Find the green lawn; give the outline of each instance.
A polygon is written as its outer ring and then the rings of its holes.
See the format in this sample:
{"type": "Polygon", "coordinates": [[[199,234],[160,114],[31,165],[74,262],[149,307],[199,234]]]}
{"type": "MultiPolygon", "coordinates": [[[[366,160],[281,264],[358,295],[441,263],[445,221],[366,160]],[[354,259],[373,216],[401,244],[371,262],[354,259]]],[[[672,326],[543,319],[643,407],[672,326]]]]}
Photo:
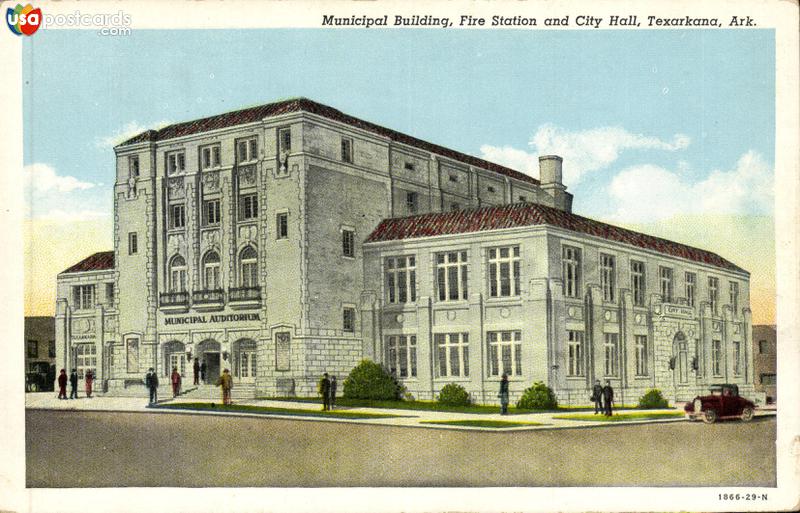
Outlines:
{"type": "Polygon", "coordinates": [[[226,405],[210,403],[192,402],[194,403],[173,403],[153,406],[153,408],[165,409],[199,411],[224,411],[250,413],[308,416],[330,418],[355,419],[382,418],[390,418],[399,417],[397,415],[342,411],[324,411],[317,409],[299,409],[268,407],[248,405],[226,405]]]}
{"type": "Polygon", "coordinates": [[[586,421],[615,422],[642,420],[652,420],[683,417],[685,413],[677,411],[669,412],[630,412],[615,414],[610,417],[604,415],[584,414],[559,415],[553,417],[554,419],[586,421]]]}
{"type": "Polygon", "coordinates": [[[453,425],[460,426],[494,428],[502,428],[545,425],[545,424],[534,422],[519,422],[509,421],[487,420],[451,420],[449,421],[420,421],[421,424],[453,425]]]}

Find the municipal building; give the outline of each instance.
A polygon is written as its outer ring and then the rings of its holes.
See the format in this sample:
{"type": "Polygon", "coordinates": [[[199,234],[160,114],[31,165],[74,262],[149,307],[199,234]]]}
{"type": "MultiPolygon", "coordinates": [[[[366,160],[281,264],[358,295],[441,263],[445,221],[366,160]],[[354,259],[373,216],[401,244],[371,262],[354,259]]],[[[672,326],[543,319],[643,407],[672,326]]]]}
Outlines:
{"type": "Polygon", "coordinates": [[[660,388],[671,400],[688,400],[711,383],[737,383],[745,396],[754,394],[748,272],[715,253],[592,220],[572,212],[572,197],[562,182],[562,158],[549,155],[539,157],[540,179],[354,117],[302,97],[144,131],[115,147],[114,250],[93,254],[60,273],[57,278],[56,347],[58,368],[92,371],[109,395],[144,395],[143,376],[153,366],[165,387],[172,368],[177,367],[190,384],[194,358],[205,361],[211,383],[227,367],[234,376],[234,396],[313,396],[323,371],[343,379],[362,358],[373,359],[394,373],[416,399],[432,399],[446,383],[461,383],[478,403],[496,403],[501,375],[508,374],[512,400],[535,381],[547,382],[563,404],[587,404],[594,380],[610,381],[620,402],[633,403],[649,388],[660,388]]]}

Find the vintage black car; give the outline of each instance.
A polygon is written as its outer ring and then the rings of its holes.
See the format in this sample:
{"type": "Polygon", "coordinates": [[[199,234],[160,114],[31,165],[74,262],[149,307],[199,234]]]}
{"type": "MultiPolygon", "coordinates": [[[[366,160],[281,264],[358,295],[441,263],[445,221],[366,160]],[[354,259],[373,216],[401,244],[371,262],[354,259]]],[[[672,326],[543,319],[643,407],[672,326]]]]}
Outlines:
{"type": "Polygon", "coordinates": [[[711,385],[709,395],[695,397],[693,401],[687,403],[684,408],[687,417],[691,420],[702,420],[707,423],[712,423],[722,419],[740,419],[745,422],[752,420],[754,414],[755,406],[753,402],[740,396],[737,384],[721,384],[719,385],[711,385]]]}
{"type": "Polygon", "coordinates": [[[46,366],[46,364],[41,364],[31,371],[26,373],[26,381],[25,390],[28,392],[32,392],[53,391],[55,384],[55,366],[46,366]]]}

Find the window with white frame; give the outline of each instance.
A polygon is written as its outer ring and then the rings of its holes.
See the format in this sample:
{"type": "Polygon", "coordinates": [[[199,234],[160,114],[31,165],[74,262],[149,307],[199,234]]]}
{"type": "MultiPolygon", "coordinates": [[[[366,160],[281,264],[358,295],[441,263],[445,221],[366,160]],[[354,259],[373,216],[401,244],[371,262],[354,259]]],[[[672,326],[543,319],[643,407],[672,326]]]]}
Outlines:
{"type": "Polygon", "coordinates": [[[467,251],[451,251],[453,252],[440,253],[436,254],[436,283],[439,301],[445,301],[466,300],[468,297],[467,282],[468,277],[467,272],[467,251]]]}
{"type": "Polygon", "coordinates": [[[169,265],[170,275],[170,292],[185,292],[187,288],[187,268],[185,259],[181,255],[177,255],[172,258],[169,265]]]}
{"type": "Polygon", "coordinates": [[[412,378],[417,376],[416,335],[393,335],[386,337],[387,349],[388,366],[391,373],[400,378],[412,378]]]}
{"type": "Polygon", "coordinates": [[[521,331],[496,331],[487,333],[489,374],[491,376],[500,376],[505,373],[508,376],[518,376],[522,375],[522,354],[521,331]]]}
{"type": "Polygon", "coordinates": [[[280,152],[290,152],[292,147],[291,134],[290,128],[283,128],[278,131],[279,143],[279,148],[280,152]]]}
{"type": "Polygon", "coordinates": [[[712,313],[716,315],[718,310],[719,290],[719,282],[718,278],[714,277],[708,277],[708,295],[712,313]]]}
{"type": "Polygon", "coordinates": [[[221,164],[221,150],[219,145],[214,145],[212,146],[208,146],[201,149],[201,168],[205,170],[219,167],[221,164]]]}
{"type": "Polygon", "coordinates": [[[601,253],[600,256],[600,278],[603,297],[604,301],[612,302],[615,301],[616,273],[616,265],[615,256],[601,253]]]}
{"type": "Polygon", "coordinates": [[[469,345],[468,333],[439,333],[434,335],[436,369],[437,377],[465,377],[469,376],[469,345]]]}
{"type": "Polygon", "coordinates": [[[89,309],[95,307],[95,287],[94,283],[89,285],[79,285],[73,287],[73,303],[77,309],[89,309]]]}
{"type": "Polygon", "coordinates": [[[342,229],[342,255],[346,257],[355,258],[355,234],[354,230],[350,229],[342,229]]]}
{"type": "Polygon", "coordinates": [[[351,163],[353,162],[353,143],[352,139],[346,138],[341,138],[341,158],[342,162],[351,163]]]}
{"type": "Polygon", "coordinates": [[[177,352],[172,352],[167,355],[168,367],[167,369],[168,375],[171,375],[172,369],[176,368],[179,373],[182,377],[185,376],[186,368],[186,355],[182,350],[177,352]]]}
{"type": "Polygon", "coordinates": [[[251,246],[246,246],[240,254],[240,282],[242,287],[254,287],[258,286],[258,256],[256,250],[251,246]]]}
{"type": "Polygon", "coordinates": [[[185,226],[185,205],[182,203],[177,203],[175,204],[171,204],[169,210],[169,223],[170,229],[183,229],[185,226]]]}
{"type": "Polygon", "coordinates": [[[640,261],[631,260],[631,281],[633,301],[635,306],[644,306],[646,294],[646,280],[645,263],[640,261]]]}
{"type": "Polygon", "coordinates": [[[84,379],[87,372],[91,371],[93,376],[97,376],[96,368],[97,360],[97,351],[95,343],[82,343],[75,346],[76,367],[79,379],[84,379]]]}
{"type": "Polygon", "coordinates": [[[604,375],[610,377],[618,376],[619,372],[619,336],[615,333],[604,333],[604,341],[603,345],[604,355],[604,375]]]}
{"type": "Polygon", "coordinates": [[[489,248],[488,253],[489,275],[489,297],[507,297],[518,296],[520,293],[520,250],[519,246],[510,246],[508,247],[489,248]]]}
{"type": "Polygon", "coordinates": [[[659,267],[660,287],[663,302],[672,302],[673,298],[673,272],[672,268],[664,267],[659,267]]]}
{"type": "Polygon", "coordinates": [[[564,295],[567,297],[576,298],[580,297],[581,289],[581,249],[576,247],[568,246],[563,246],[562,251],[563,274],[564,286],[564,295]]]}
{"type": "Polygon", "coordinates": [[[712,340],[711,354],[712,366],[712,372],[713,376],[722,376],[723,362],[722,344],[721,340],[712,340]]]}
{"type": "Polygon", "coordinates": [[[635,371],[637,376],[648,376],[648,349],[647,336],[643,335],[635,335],[635,371]]]}
{"type": "Polygon", "coordinates": [[[696,277],[695,273],[686,272],[685,277],[685,292],[688,306],[693,307],[695,306],[696,284],[696,277]]]}
{"type": "Polygon", "coordinates": [[[391,304],[399,304],[412,302],[416,302],[416,261],[414,255],[407,256],[387,257],[385,260],[385,271],[387,302],[391,304]]]}
{"type": "Polygon", "coordinates": [[[732,309],[734,315],[737,315],[738,309],[738,305],[739,287],[737,282],[730,281],[729,286],[729,303],[732,309]]]}
{"type": "Polygon", "coordinates": [[[205,256],[203,260],[203,285],[206,290],[217,290],[221,288],[220,269],[220,258],[217,252],[213,251],[209,251],[205,256]]]}
{"type": "Polygon", "coordinates": [[[204,226],[214,225],[218,225],[221,219],[220,200],[218,199],[211,200],[207,200],[203,202],[203,222],[204,226]]]}
{"type": "Polygon", "coordinates": [[[166,160],[167,174],[171,175],[184,172],[185,168],[185,154],[182,152],[167,153],[166,160]]]}
{"type": "Polygon", "coordinates": [[[567,332],[568,336],[567,345],[568,352],[567,357],[567,375],[573,377],[584,375],[584,333],[581,331],[575,331],[571,330],[567,332]]]}
{"type": "Polygon", "coordinates": [[[241,194],[240,196],[239,207],[239,219],[243,221],[257,218],[258,214],[258,197],[257,193],[241,194]]]}
{"type": "Polygon", "coordinates": [[[355,331],[355,309],[352,307],[343,307],[343,331],[351,333],[355,331]]]}
{"type": "Polygon", "coordinates": [[[257,160],[257,139],[255,138],[246,139],[237,141],[237,162],[242,163],[251,162],[257,160]]]}

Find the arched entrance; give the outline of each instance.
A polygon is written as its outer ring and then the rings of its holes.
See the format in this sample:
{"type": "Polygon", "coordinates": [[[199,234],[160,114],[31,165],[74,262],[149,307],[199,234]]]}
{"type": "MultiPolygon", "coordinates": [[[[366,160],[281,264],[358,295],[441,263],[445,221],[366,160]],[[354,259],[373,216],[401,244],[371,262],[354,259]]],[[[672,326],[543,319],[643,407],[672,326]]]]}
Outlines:
{"type": "Polygon", "coordinates": [[[184,344],[178,341],[170,341],[163,345],[163,376],[170,376],[173,368],[177,367],[178,371],[182,376],[186,376],[186,356],[184,344]]]}
{"type": "Polygon", "coordinates": [[[687,339],[683,332],[679,331],[675,335],[673,340],[672,357],[673,381],[675,388],[675,401],[684,400],[689,400],[685,397],[688,393],[690,383],[689,376],[689,372],[691,368],[691,364],[687,339]]]}
{"type": "Polygon", "coordinates": [[[233,345],[233,360],[234,374],[238,381],[244,383],[251,383],[255,381],[257,367],[256,342],[251,339],[239,339],[233,345]]]}
{"type": "Polygon", "coordinates": [[[197,349],[197,354],[201,362],[206,364],[205,383],[214,385],[220,374],[220,366],[221,362],[220,351],[220,344],[216,341],[212,339],[207,339],[198,344],[197,349]]]}

